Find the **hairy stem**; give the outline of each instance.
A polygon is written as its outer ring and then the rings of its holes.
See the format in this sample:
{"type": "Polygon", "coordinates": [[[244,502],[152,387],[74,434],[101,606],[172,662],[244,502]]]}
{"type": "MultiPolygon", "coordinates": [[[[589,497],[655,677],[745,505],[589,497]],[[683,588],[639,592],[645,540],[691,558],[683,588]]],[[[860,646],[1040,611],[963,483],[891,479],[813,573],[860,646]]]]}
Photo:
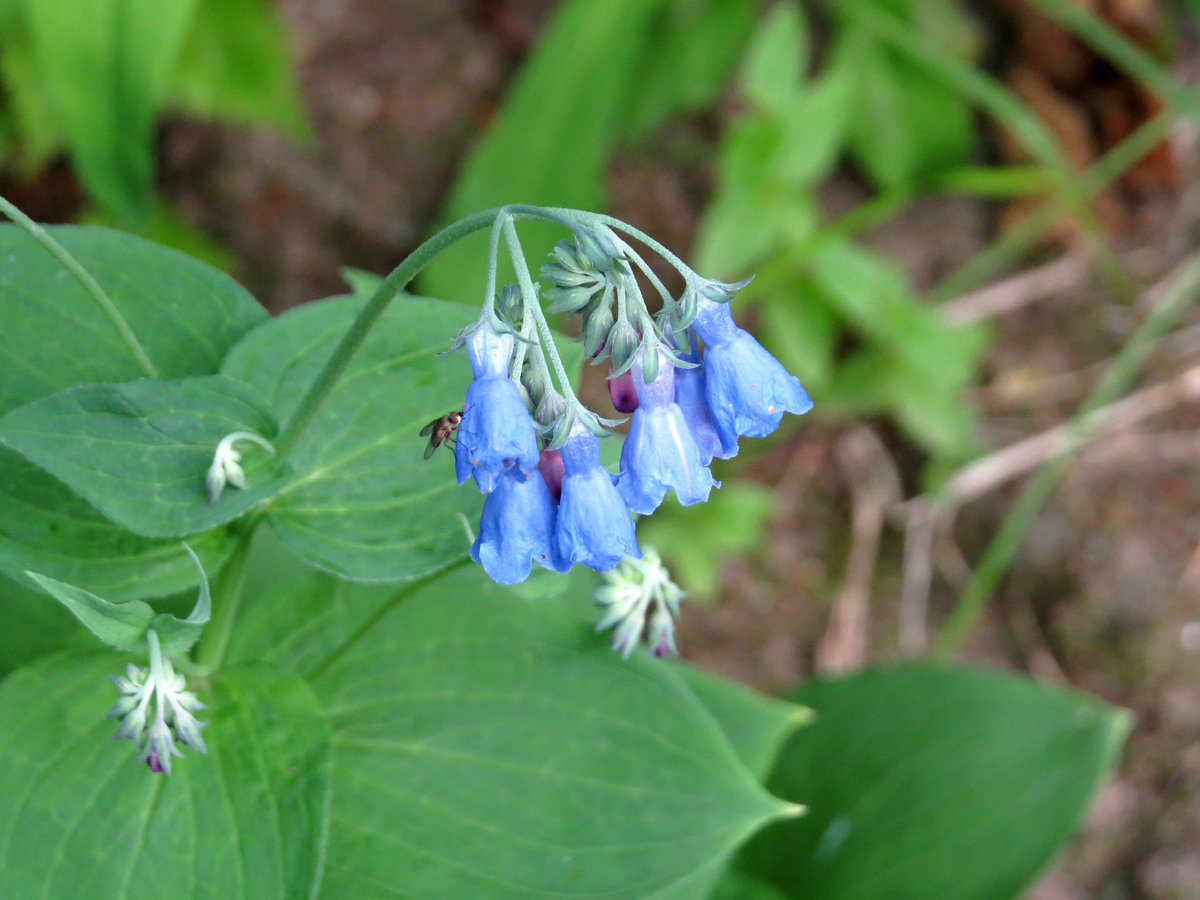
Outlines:
{"type": "Polygon", "coordinates": [[[569,399],[578,403],[553,339],[553,335],[537,297],[529,269],[520,244],[512,217],[506,217],[503,227],[505,239],[511,256],[523,297],[526,299],[526,312],[533,317],[539,333],[543,350],[549,358],[559,382],[559,390],[569,399]]]}
{"type": "Polygon", "coordinates": [[[391,302],[433,258],[454,242],[493,223],[499,210],[492,209],[469,216],[447,227],[424,242],[397,266],[383,281],[355,319],[301,400],[295,412],[275,442],[277,457],[282,460],[290,454],[375,324],[391,302]]]}
{"type": "Polygon", "coordinates": [[[242,600],[245,566],[254,534],[263,516],[259,513],[245,518],[235,523],[232,527],[236,536],[234,550],[215,580],[212,592],[213,615],[196,648],[195,663],[201,670],[210,672],[219,668],[223,661],[242,600]]]}

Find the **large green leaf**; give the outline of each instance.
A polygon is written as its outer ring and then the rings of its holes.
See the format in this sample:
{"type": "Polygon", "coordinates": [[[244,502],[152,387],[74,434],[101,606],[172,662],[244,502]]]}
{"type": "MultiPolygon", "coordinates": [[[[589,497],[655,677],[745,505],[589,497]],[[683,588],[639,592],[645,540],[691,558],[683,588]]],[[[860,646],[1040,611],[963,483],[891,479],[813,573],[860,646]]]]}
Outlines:
{"type": "MultiPolygon", "coordinates": [[[[129,235],[98,228],[55,227],[47,230],[96,277],[139,339],[163,378],[214,373],[231,345],[267,314],[246,291],[227,276],[183,255],[129,235]]],[[[0,447],[0,569],[17,577],[27,568],[117,599],[167,595],[195,583],[193,567],[177,541],[149,541],[115,526],[58,481],[16,453],[0,447]]],[[[0,412],[79,384],[129,381],[143,374],[96,302],[44,248],[15,226],[0,225],[0,310],[0,412]]],[[[222,536],[210,535],[190,541],[211,572],[228,551],[222,536]]]]}
{"type": "MultiPolygon", "coordinates": [[[[469,544],[463,521],[476,522],[481,504],[480,493],[468,486],[459,487],[452,473],[452,452],[443,451],[428,462],[422,458],[427,443],[418,434],[426,422],[461,406],[471,372],[465,354],[438,357],[472,315],[461,306],[406,296],[396,300],[374,328],[289,459],[293,480],[271,505],[268,521],[292,551],[326,570],[363,581],[394,581],[430,573],[465,555],[469,544]]],[[[222,371],[253,386],[270,399],[281,423],[287,418],[362,306],[362,299],[342,298],[307,304],[259,327],[232,351],[222,371]]]]}
{"type": "MultiPolygon", "coordinates": [[[[0,571],[20,580],[28,569],[77,585],[115,600],[167,596],[195,584],[195,571],[180,542],[175,539],[149,540],[120,528],[51,475],[9,449],[0,446],[0,571]]],[[[214,531],[188,538],[207,571],[216,571],[231,550],[231,543],[223,531],[214,531]]]]}
{"type": "Polygon", "coordinates": [[[718,724],[743,763],[757,778],[765,780],[772,768],[783,741],[794,732],[813,721],[813,712],[808,708],[757,693],[737,683],[692,666],[680,665],[676,670],[684,682],[718,724]]]}
{"type": "Polygon", "coordinates": [[[229,488],[213,503],[205,492],[205,475],[224,436],[246,431],[270,440],[277,428],[263,400],[249,386],[220,374],[164,382],[147,378],[121,385],[82,385],[38,400],[0,416],[0,441],[58,477],[117,524],[146,537],[168,537],[192,534],[223,524],[275,495],[287,480],[264,450],[247,441],[236,445],[245,474],[245,490],[229,488]]]}
{"type": "Polygon", "coordinates": [[[13,674],[0,686],[0,863],[6,895],[23,898],[79,896],[84,889],[88,900],[135,900],[175,896],[197,900],[286,900],[309,897],[319,872],[328,786],[329,736],[327,723],[312,693],[302,681],[265,667],[223,671],[200,696],[210,706],[200,718],[210,723],[203,733],[210,752],[176,760],[170,778],[152,773],[137,758],[129,742],[111,740],[115,725],[103,715],[116,696],[106,676],[122,671],[123,657],[104,654],[79,657],[57,655],[13,674]]]}
{"type": "MultiPolygon", "coordinates": [[[[783,741],[800,727],[811,721],[812,711],[797,705],[758,694],[736,683],[691,666],[676,666],[676,671],[717,724],[746,767],[761,781],[767,776],[783,741]]],[[[719,855],[689,877],[652,895],[653,900],[706,900],[727,874],[726,867],[733,848],[719,855]]],[[[737,900],[752,900],[748,895],[737,900]]]]}
{"type": "Polygon", "coordinates": [[[196,0],[91,0],[85,3],[71,3],[60,0],[24,0],[29,18],[37,69],[66,135],[74,163],[90,191],[101,204],[134,226],[143,223],[149,212],[154,173],[153,144],[155,117],[170,79],[182,41],[191,20],[196,0]]]}
{"type": "MultiPolygon", "coordinates": [[[[224,274],[182,254],[126,234],[101,228],[60,226],[47,229],[103,286],[163,378],[215,373],[229,348],[245,333],[267,317],[264,309],[240,286],[224,274]]],[[[5,325],[0,331],[0,412],[69,387],[89,383],[120,383],[145,375],[95,301],[47,250],[16,226],[0,224],[0,319],[5,325]]]]}
{"type": "Polygon", "coordinates": [[[49,653],[71,648],[95,649],[94,639],[63,606],[44,594],[12,579],[0,575],[0,621],[5,622],[0,632],[0,678],[13,670],[49,653]]]}
{"type": "Polygon", "coordinates": [[[412,588],[412,584],[367,584],[345,580],[313,567],[288,550],[272,529],[262,528],[256,532],[244,572],[242,595],[245,599],[236,627],[232,632],[226,657],[231,663],[267,662],[306,677],[388,604],[412,588]]]}
{"type": "Polygon", "coordinates": [[[1113,763],[1129,724],[1128,713],[1081,695],[1040,686],[1029,679],[977,670],[916,665],[870,671],[849,677],[806,682],[790,698],[815,710],[816,723],[797,733],[785,747],[768,785],[781,796],[804,799],[811,811],[804,819],[772,826],[750,842],[737,859],[738,870],[768,882],[788,896],[808,900],[925,900],[932,897],[960,900],[1010,900],[1022,891],[1076,826],[1098,784],[1113,763]]]}
{"type": "Polygon", "coordinates": [[[335,731],[332,819],[323,899],[381,896],[512,898],[553,895],[640,899],[693,875],[764,822],[789,812],[789,807],[766,795],[709,716],[671,671],[643,654],[625,664],[592,629],[591,609],[580,588],[553,600],[523,601],[487,580],[477,567],[465,567],[413,591],[313,677],[335,731]]]}

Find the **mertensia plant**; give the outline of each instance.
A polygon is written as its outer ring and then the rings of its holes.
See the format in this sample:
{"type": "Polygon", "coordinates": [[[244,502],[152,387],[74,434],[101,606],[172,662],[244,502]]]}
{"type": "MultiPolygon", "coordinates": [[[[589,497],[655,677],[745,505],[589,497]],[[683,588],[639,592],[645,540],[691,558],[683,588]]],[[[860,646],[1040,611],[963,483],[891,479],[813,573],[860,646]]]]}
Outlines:
{"type": "Polygon", "coordinates": [[[892,863],[894,811],[860,816],[875,765],[898,773],[889,807],[911,808],[910,781],[953,793],[903,855],[959,884],[964,821],[987,823],[989,840],[1035,821],[1028,848],[970,872],[977,883],[1022,886],[1063,838],[1111,756],[1124,719],[1100,705],[983,675],[967,682],[922,668],[807,688],[794,699],[821,705],[813,740],[784,745],[808,711],[671,663],[682,594],[652,547],[639,544],[636,521],[666,503],[701,504],[719,489],[719,462],[811,405],[799,382],[734,321],[730,304],[740,285],[703,278],[649,236],[606,215],[517,205],[475,214],[431,237],[384,279],[349,272],[354,293],[307,304],[273,319],[236,283],[196,261],[141,239],[97,228],[40,228],[0,200],[18,226],[0,227],[0,679],[0,882],[11,897],[147,898],[161,896],[241,898],[523,897],[705,898],[723,877],[735,897],[761,878],[789,896],[858,897],[845,884],[909,877],[892,863]],[[479,308],[402,293],[422,267],[463,235],[488,230],[490,252],[478,261],[479,308]],[[565,229],[549,260],[527,260],[517,229],[534,219],[565,229]],[[606,368],[612,408],[581,402],[576,379],[586,361],[606,368]],[[963,795],[975,772],[1023,786],[1024,806],[1008,803],[1016,788],[963,795]],[[914,697],[945,711],[930,731],[914,697]],[[765,825],[779,820],[735,860],[733,851],[765,825]],[[813,797],[813,815],[784,826],[813,797]],[[828,834],[850,835],[831,857],[828,834]]]}

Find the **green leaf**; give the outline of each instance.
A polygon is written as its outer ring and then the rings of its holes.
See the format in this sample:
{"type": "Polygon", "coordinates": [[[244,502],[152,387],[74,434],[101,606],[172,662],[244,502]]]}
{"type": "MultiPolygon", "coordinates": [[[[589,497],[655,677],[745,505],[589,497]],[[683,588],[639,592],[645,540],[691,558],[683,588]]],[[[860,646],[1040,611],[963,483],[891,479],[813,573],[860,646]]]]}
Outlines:
{"type": "Polygon", "coordinates": [[[167,103],[208,118],[242,123],[274,125],[295,138],[308,138],[309,130],[295,82],[286,38],[278,10],[264,0],[198,0],[196,12],[178,59],[167,103]]]}
{"type": "Polygon", "coordinates": [[[321,897],[330,900],[378,895],[379,885],[400,885],[409,896],[516,898],[554,894],[611,898],[642,898],[692,875],[764,822],[791,811],[762,791],[709,716],[669,670],[643,654],[625,664],[594,631],[590,607],[578,588],[562,598],[523,602],[470,566],[441,577],[412,592],[313,678],[336,733],[329,862],[321,897]]]}
{"type": "Polygon", "coordinates": [[[743,66],[741,81],[742,90],[751,102],[767,110],[780,111],[798,89],[806,73],[809,51],[809,38],[806,18],[802,8],[789,0],[781,0],[769,12],[759,27],[748,50],[743,66]]]}
{"type": "Polygon", "coordinates": [[[58,600],[101,640],[118,650],[139,651],[146,649],[146,632],[152,627],[159,638],[161,651],[165,657],[175,657],[187,652],[197,641],[211,614],[211,597],[206,575],[198,558],[185,543],[184,547],[199,574],[199,595],[193,610],[184,620],[169,613],[156,614],[149,605],[139,600],[112,602],[82,589],[30,571],[25,574],[47,593],[58,600]]]}
{"type": "MultiPolygon", "coordinates": [[[[60,226],[47,229],[100,283],[133,330],[163,379],[216,372],[229,348],[255,325],[267,318],[266,312],[241,286],[225,275],[187,256],[130,235],[101,228],[60,226]]],[[[15,225],[0,225],[0,319],[5,325],[0,334],[0,412],[72,386],[93,383],[121,383],[144,375],[95,301],[46,249],[15,225]]]]}
{"type": "Polygon", "coordinates": [[[0,680],[9,672],[52,652],[68,649],[94,649],[93,638],[80,628],[76,619],[60,604],[53,601],[40,592],[9,578],[0,576],[0,620],[5,623],[0,632],[0,680]]]}
{"type": "Polygon", "coordinates": [[[737,869],[775,885],[788,896],[810,900],[926,900],[935,896],[966,900],[1007,900],[1020,894],[1076,826],[1101,779],[1111,768],[1129,725],[1129,714],[1088,697],[1039,685],[1029,679],[984,671],[923,665],[880,669],[838,679],[815,679],[802,685],[790,698],[816,710],[816,724],[797,733],[785,748],[768,786],[785,797],[803,797],[812,812],[805,819],[774,825],[750,842],[738,858],[737,869]]]}
{"type": "MultiPolygon", "coordinates": [[[[471,374],[465,354],[439,357],[471,316],[462,306],[407,296],[398,298],[378,322],[289,459],[293,478],[270,506],[268,521],[290,549],[321,568],[344,576],[367,581],[394,581],[428,574],[465,555],[469,545],[463,521],[477,522],[482,499],[475,489],[458,486],[452,472],[452,453],[444,451],[425,462],[426,441],[418,435],[425,423],[460,406],[471,374]]],[[[363,298],[334,298],[297,308],[255,330],[230,353],[223,372],[256,388],[269,399],[279,420],[285,421],[362,306],[363,298]]]]}
{"type": "Polygon", "coordinates": [[[690,665],[680,664],[674,669],[718,724],[743,763],[758,779],[765,780],[773,767],[782,743],[795,732],[812,721],[814,713],[808,708],[757,693],[735,682],[690,665]]]}
{"type": "Polygon", "coordinates": [[[230,639],[225,659],[234,664],[265,662],[307,677],[355,633],[390,603],[412,588],[412,584],[364,584],[346,580],[310,566],[285,547],[273,530],[263,527],[256,532],[245,567],[241,594],[246,600],[230,639]]]}
{"type": "Polygon", "coordinates": [[[70,389],[23,406],[0,418],[0,441],[59,478],[117,524],[151,538],[189,535],[227,522],[278,493],[286,480],[266,452],[247,442],[240,443],[247,485],[245,490],[226,489],[218,502],[210,503],[204,488],[206,475],[221,439],[234,432],[248,431],[270,440],[278,429],[263,400],[252,389],[226,376],[211,375],[166,382],[146,379],[119,385],[87,385],[70,389]]]}
{"type": "Polygon", "coordinates": [[[351,293],[364,299],[369,298],[379,287],[385,279],[378,274],[357,268],[348,266],[342,268],[340,273],[343,279],[351,289],[351,293]]]}
{"type": "MultiPolygon", "coordinates": [[[[592,209],[604,207],[604,173],[608,157],[624,126],[627,106],[639,89],[637,78],[639,61],[652,51],[653,22],[671,0],[570,0],[562,4],[507,94],[500,111],[462,169],[440,218],[443,225],[480,210],[515,202],[592,209]]],[[[422,276],[420,287],[425,293],[448,300],[478,302],[484,285],[487,236],[478,234],[446,249],[422,276]]],[[[530,260],[540,260],[564,234],[561,228],[521,225],[521,234],[530,260]]]]}
{"type": "Polygon", "coordinates": [[[26,573],[40,588],[63,604],[74,616],[102,641],[119,650],[130,651],[146,649],[145,634],[154,615],[153,610],[148,604],[138,600],[114,603],[77,587],[46,577],[31,571],[26,573]]]}
{"type": "Polygon", "coordinates": [[[823,394],[827,400],[861,412],[890,409],[916,439],[936,453],[948,457],[964,457],[977,447],[977,415],[963,394],[976,380],[981,357],[986,345],[986,331],[980,327],[958,327],[947,322],[937,308],[921,304],[909,290],[902,270],[873,253],[844,240],[829,240],[814,249],[810,261],[813,286],[824,293],[829,304],[848,321],[865,340],[864,345],[843,362],[823,394]]]}
{"type": "Polygon", "coordinates": [[[961,92],[902,55],[881,40],[857,34],[853,55],[858,80],[849,132],[851,152],[880,187],[892,188],[949,167],[960,166],[969,158],[974,141],[974,129],[970,111],[961,92]]]}
{"type": "MultiPolygon", "coordinates": [[[[235,262],[232,253],[220,245],[217,240],[190,223],[169,203],[156,198],[150,211],[148,221],[137,230],[137,234],[159,245],[179,251],[216,269],[225,272],[232,270],[235,262]]],[[[120,226],[119,219],[100,208],[95,207],[81,211],[76,217],[78,224],[108,227],[120,226]]]]}
{"type": "MultiPolygon", "coordinates": [[[[171,595],[195,583],[194,569],[178,539],[147,540],[120,528],[55,478],[16,453],[0,446],[0,570],[17,579],[28,568],[70,583],[80,585],[115,601],[171,595]]],[[[209,571],[216,571],[232,549],[232,543],[222,530],[189,537],[189,542],[209,571]]]]}
{"type": "Polygon", "coordinates": [[[54,104],[55,111],[65,133],[75,165],[96,201],[134,226],[143,222],[149,214],[154,173],[153,146],[155,118],[192,15],[196,0],[96,0],[83,4],[64,3],[59,0],[25,0],[38,74],[54,104]]]}
{"type": "Polygon", "coordinates": [[[754,25],[755,5],[741,0],[675,0],[663,5],[651,28],[647,51],[636,62],[635,89],[624,105],[624,137],[632,142],[646,139],[661,125],[681,113],[702,109],[714,101],[727,80],[754,25]]]}
{"type": "MultiPolygon", "coordinates": [[[[236,282],[192,259],[130,235],[98,228],[54,227],[47,230],[99,280],[164,378],[214,373],[230,346],[255,324],[267,318],[265,310],[236,282]]],[[[15,577],[28,568],[116,599],[169,595],[195,582],[192,566],[178,541],[149,541],[117,527],[55,479],[10,450],[0,447],[0,569],[15,577]]],[[[15,226],[0,225],[0,322],[0,412],[78,384],[128,381],[142,376],[141,371],[94,300],[41,245],[15,226]]],[[[230,550],[223,534],[192,537],[191,544],[209,570],[215,570],[230,550]]]]}
{"type": "Polygon", "coordinates": [[[720,160],[718,190],[700,225],[696,246],[697,267],[702,271],[724,277],[739,275],[768,256],[780,244],[798,244],[805,240],[817,226],[817,210],[811,194],[775,179],[785,133],[781,122],[772,117],[757,116],[741,121],[728,132],[720,160]]]}
{"type": "Polygon", "coordinates": [[[831,172],[842,152],[852,108],[855,103],[855,73],[839,58],[835,58],[826,68],[821,77],[783,102],[779,114],[780,142],[771,162],[770,177],[786,190],[812,193],[831,172]]]}
{"type": "Polygon", "coordinates": [[[149,772],[128,742],[111,740],[115,724],[104,721],[104,710],[116,697],[106,677],[124,668],[120,656],[103,654],[78,657],[59,655],[12,674],[0,688],[0,865],[7,894],[17,897],[74,897],[85,884],[87,900],[148,900],[169,896],[209,900],[288,900],[316,895],[328,798],[329,732],[319,704],[303,682],[265,667],[222,670],[200,695],[205,704],[207,756],[191,753],[175,762],[170,778],[149,772]]]}

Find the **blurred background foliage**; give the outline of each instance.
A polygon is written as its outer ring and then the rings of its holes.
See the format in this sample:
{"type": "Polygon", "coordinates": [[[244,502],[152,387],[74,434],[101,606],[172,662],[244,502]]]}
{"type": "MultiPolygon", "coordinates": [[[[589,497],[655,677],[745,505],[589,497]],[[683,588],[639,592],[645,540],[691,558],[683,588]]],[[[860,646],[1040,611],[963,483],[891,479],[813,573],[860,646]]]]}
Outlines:
{"type": "MultiPolygon", "coordinates": [[[[943,651],[956,651],[980,617],[1063,473],[1053,454],[1022,442],[1075,436],[1134,385],[1148,359],[1173,379],[1186,352],[1161,349],[1189,313],[1183,288],[1146,333],[1127,323],[1155,309],[1145,286],[1193,250],[1193,220],[1161,227],[1152,265],[1129,253],[1165,220],[1152,217],[1161,198],[1187,198],[1189,154],[1178,147],[1200,104],[1177,72],[1195,64],[1195,2],[1044,0],[853,0],[759,3],[743,0],[473,0],[450,4],[241,0],[0,0],[0,160],[5,191],[41,220],[102,222],[150,236],[231,268],[273,309],[336,291],[340,263],[382,273],[436,225],[506,201],[610,209],[671,243],[692,241],[690,259],[703,274],[732,280],[758,273],[737,299],[737,313],[804,382],[818,403],[813,414],[718,473],[726,485],[704,509],[668,509],[644,525],[645,541],[659,545],[695,597],[780,597],[812,590],[796,627],[825,632],[826,643],[786,646],[807,667],[829,666],[850,632],[859,646],[840,665],[925,649],[928,601],[954,625],[943,651]],[[1015,288],[1016,273],[1033,265],[1042,283],[1091,286],[1095,307],[1127,324],[1111,330],[1074,311],[1013,323],[1040,288],[1015,288]],[[994,501],[936,577],[929,572],[939,539],[954,534],[957,508],[1041,466],[1016,506],[994,501]],[[1023,356],[1046,327],[1069,375],[1086,372],[1085,387],[1062,388],[1023,356]],[[1048,399],[1015,425],[992,400],[1020,388],[1025,377],[1048,399]],[[865,597],[897,598],[899,626],[869,625],[865,597]],[[838,488],[795,511],[820,478],[838,478],[838,488]],[[905,239],[948,252],[894,252],[905,239]],[[966,226],[953,217],[960,200],[972,203],[966,226]],[[822,554],[849,558],[844,573],[822,554]]],[[[464,241],[423,274],[422,292],[468,304],[479,302],[481,245],[464,241]]],[[[1034,608],[1031,627],[1049,645],[1050,669],[1071,680],[1070,645],[1054,623],[1080,621],[1056,605],[1034,608]]],[[[1097,682],[1115,701],[1152,704],[1149,649],[1136,656],[1126,681],[1104,674],[1097,682]]],[[[751,672],[731,658],[755,647],[698,632],[693,639],[728,671],[751,672]]],[[[1101,644],[1128,623],[1114,612],[1084,627],[1101,644]]],[[[1093,865],[1117,872],[1139,850],[1126,848],[1093,865]]],[[[1042,658],[1018,635],[1019,663],[1042,658]]],[[[558,235],[530,235],[531,256],[558,235]]],[[[1125,825],[1158,809],[1133,806],[1125,825]]],[[[1136,896],[1175,896],[1145,884],[1136,896]]]]}
{"type": "Polygon", "coordinates": [[[31,178],[65,153],[86,195],[87,207],[78,213],[79,220],[122,227],[212,260],[229,262],[218,247],[156,199],[156,139],[160,117],[171,112],[276,128],[301,141],[308,136],[283,27],[276,11],[267,0],[98,0],[86,4],[53,0],[5,0],[0,5],[0,63],[0,162],[19,177],[31,178]]]}

